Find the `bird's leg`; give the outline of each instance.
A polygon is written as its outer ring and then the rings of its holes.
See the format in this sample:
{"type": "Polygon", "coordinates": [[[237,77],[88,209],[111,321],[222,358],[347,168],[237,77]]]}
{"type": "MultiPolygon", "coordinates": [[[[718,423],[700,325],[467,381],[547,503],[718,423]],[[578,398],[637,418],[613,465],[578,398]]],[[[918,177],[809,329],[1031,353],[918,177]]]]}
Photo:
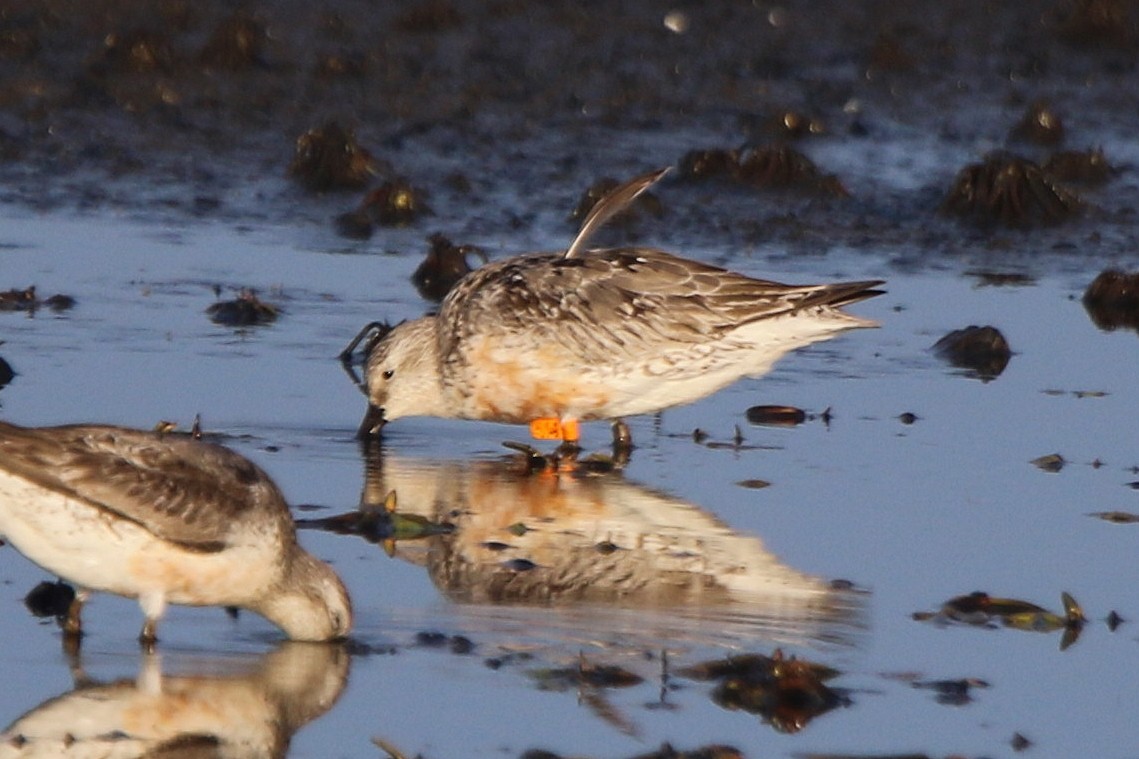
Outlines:
{"type": "Polygon", "coordinates": [[[88,597],[88,592],[85,590],[80,590],[75,595],[68,607],[67,613],[60,622],[63,631],[65,636],[65,646],[68,638],[74,638],[76,647],[78,646],[78,640],[82,635],[81,613],[82,608],[88,597]]]}
{"type": "Polygon", "coordinates": [[[628,464],[634,446],[631,437],[631,432],[627,424],[621,420],[615,420],[612,425],[612,442],[613,462],[615,467],[622,468],[628,464]]]}
{"type": "Polygon", "coordinates": [[[141,647],[145,652],[149,653],[153,652],[156,641],[157,643],[156,626],[156,620],[147,618],[143,626],[138,638],[141,647]]]}
{"type": "Polygon", "coordinates": [[[137,690],[141,693],[152,696],[162,695],[162,677],[160,656],[154,652],[153,647],[146,649],[136,681],[137,690]]]}
{"type": "Polygon", "coordinates": [[[530,433],[533,438],[540,440],[560,440],[564,443],[576,443],[580,437],[577,419],[561,419],[554,417],[542,417],[531,420],[529,424],[530,433]]]}
{"type": "Polygon", "coordinates": [[[576,419],[563,419],[558,421],[559,429],[562,442],[555,454],[560,461],[565,461],[571,471],[575,466],[577,458],[581,451],[579,443],[580,436],[578,423],[576,419]]]}
{"type": "Polygon", "coordinates": [[[156,633],[157,623],[165,611],[166,605],[165,595],[160,591],[152,591],[139,594],[138,600],[144,615],[145,620],[138,639],[141,645],[145,651],[152,651],[154,646],[158,639],[156,633]]]}

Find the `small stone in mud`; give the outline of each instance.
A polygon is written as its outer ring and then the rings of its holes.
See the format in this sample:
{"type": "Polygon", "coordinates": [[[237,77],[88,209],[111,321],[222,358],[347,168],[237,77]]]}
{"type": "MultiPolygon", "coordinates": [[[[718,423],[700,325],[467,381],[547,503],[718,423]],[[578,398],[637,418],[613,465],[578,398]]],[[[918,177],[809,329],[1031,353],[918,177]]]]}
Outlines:
{"type": "Polygon", "coordinates": [[[769,120],[770,130],[777,139],[797,139],[808,136],[824,134],[826,130],[821,120],[806,115],[798,111],[792,110],[784,110],[769,120]]]}
{"type": "Polygon", "coordinates": [[[746,410],[746,419],[753,424],[780,426],[793,426],[803,423],[806,419],[806,413],[801,409],[789,406],[771,405],[760,405],[751,407],[746,410]]]}
{"type": "Polygon", "coordinates": [[[1122,327],[1139,330],[1139,273],[1127,273],[1114,269],[1109,269],[1100,273],[1088,287],[1083,296],[1083,302],[1085,309],[1098,328],[1109,331],[1122,327]]]}
{"type": "Polygon", "coordinates": [[[476,645],[469,638],[459,635],[455,635],[450,638],[450,651],[455,654],[460,655],[467,655],[473,653],[476,645]]]}
{"type": "Polygon", "coordinates": [[[212,321],[223,326],[240,327],[264,325],[274,322],[279,314],[279,309],[275,306],[259,299],[254,291],[250,289],[242,289],[236,299],[228,301],[222,301],[211,305],[205,311],[212,321]]]}
{"type": "Polygon", "coordinates": [[[484,264],[489,260],[486,254],[481,248],[470,245],[455,245],[446,237],[439,233],[434,233],[428,239],[431,246],[425,258],[410,278],[422,297],[430,300],[441,301],[455,284],[472,270],[467,257],[473,254],[481,258],[484,264]]]}
{"type": "Polygon", "coordinates": [[[287,172],[310,191],[320,191],[357,188],[363,187],[375,172],[376,166],[371,154],[359,144],[353,131],[344,128],[333,120],[321,127],[311,129],[298,137],[295,144],[293,159],[287,172]]]}
{"type": "Polygon", "coordinates": [[[32,310],[38,303],[35,292],[35,287],[34,285],[22,290],[14,288],[7,291],[0,292],[0,311],[32,310]]]}
{"type": "Polygon", "coordinates": [[[1009,137],[1014,140],[1019,140],[1039,145],[1052,146],[1061,143],[1064,138],[1064,129],[1062,121],[1046,101],[1036,101],[1030,105],[1021,120],[1010,132],[1009,137]]]}
{"type": "Polygon", "coordinates": [[[420,631],[415,635],[416,644],[420,646],[434,648],[440,648],[445,645],[447,641],[447,637],[444,633],[437,631],[420,631]]]}
{"type": "Polygon", "coordinates": [[[1114,632],[1125,620],[1116,611],[1112,610],[1105,619],[1105,621],[1110,631],[1114,632]]]}
{"type": "Polygon", "coordinates": [[[908,426],[914,424],[919,418],[917,415],[911,412],[906,412],[901,414],[898,418],[901,423],[908,426]]]}
{"type": "Polygon", "coordinates": [[[67,615],[71,604],[76,597],[76,592],[72,586],[62,581],[52,582],[45,581],[38,584],[25,596],[24,601],[26,607],[30,613],[37,617],[63,617],[67,615]]]}
{"type": "Polygon", "coordinates": [[[1013,750],[1017,752],[1023,751],[1032,746],[1032,741],[1019,732],[1015,732],[1010,741],[1010,744],[1013,750]]]}
{"type": "Polygon", "coordinates": [[[76,304],[76,299],[68,295],[56,294],[49,297],[43,301],[43,305],[54,311],[59,312],[65,311],[73,308],[76,304]]]}
{"type": "Polygon", "coordinates": [[[761,489],[769,487],[772,484],[768,481],[760,479],[747,479],[736,482],[737,485],[748,489],[761,489]]]}
{"type": "Polygon", "coordinates": [[[15,288],[5,291],[0,291],[0,311],[26,311],[33,312],[40,307],[47,307],[59,313],[75,306],[76,302],[72,296],[57,294],[42,300],[37,297],[35,285],[22,289],[15,288]]]}
{"type": "Polygon", "coordinates": [[[1082,209],[1083,203],[1077,194],[1061,186],[1053,176],[1031,161],[1017,156],[1004,153],[990,154],[982,163],[969,164],[960,170],[941,204],[941,212],[957,215],[981,223],[998,223],[1013,227],[1029,227],[1040,224],[1057,223],[1072,217],[1082,209]]]}
{"type": "Polygon", "coordinates": [[[366,213],[373,222],[381,226],[402,226],[410,223],[429,210],[423,199],[423,194],[405,180],[397,179],[385,183],[367,194],[359,206],[360,211],[366,213]]]}
{"type": "Polygon", "coordinates": [[[1000,375],[1006,367],[1011,357],[1011,351],[1006,339],[1000,331],[991,326],[980,327],[973,325],[966,328],[952,331],[936,342],[932,347],[933,352],[955,366],[969,370],[981,379],[988,380],[993,379],[1000,375]]]}
{"type": "Polygon", "coordinates": [[[1031,461],[1032,464],[1043,471],[1051,473],[1056,473],[1060,472],[1067,462],[1060,454],[1056,453],[1039,457],[1031,461]]]}

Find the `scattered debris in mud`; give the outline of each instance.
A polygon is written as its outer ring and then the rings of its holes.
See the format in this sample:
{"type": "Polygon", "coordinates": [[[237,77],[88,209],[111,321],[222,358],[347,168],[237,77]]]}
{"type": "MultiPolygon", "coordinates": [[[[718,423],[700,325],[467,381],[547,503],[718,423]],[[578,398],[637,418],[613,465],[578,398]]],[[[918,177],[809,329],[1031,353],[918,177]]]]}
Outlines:
{"type": "Polygon", "coordinates": [[[1139,522],[1139,515],[1138,513],[1115,510],[1109,511],[1092,512],[1087,515],[1092,516],[1116,524],[1131,524],[1139,522]]]}
{"type": "Polygon", "coordinates": [[[913,688],[921,690],[929,690],[934,692],[937,703],[950,706],[966,706],[974,700],[972,691],[990,687],[988,682],[979,678],[969,678],[930,680],[922,680],[907,676],[898,678],[908,682],[913,688]]]}
{"type": "Polygon", "coordinates": [[[819,196],[843,198],[850,195],[838,178],[820,171],[813,161],[795,148],[785,144],[771,144],[742,151],[717,148],[692,150],[682,156],[679,162],[681,178],[685,180],[728,179],[739,185],[760,189],[795,189],[819,196]]]}
{"type": "Polygon", "coordinates": [[[357,510],[333,516],[295,519],[296,526],[301,529],[318,529],[342,535],[355,535],[371,543],[381,545],[389,556],[394,554],[397,541],[423,539],[435,535],[450,534],[456,527],[447,521],[433,521],[419,514],[401,513],[398,509],[397,493],[393,490],[388,493],[382,504],[363,504],[357,510]]]}
{"type": "Polygon", "coordinates": [[[998,223],[1011,227],[1029,227],[1060,222],[1072,218],[1082,210],[1083,202],[1077,194],[1061,186],[1053,176],[1028,159],[1004,153],[989,155],[983,162],[967,165],[959,172],[941,205],[941,211],[983,224],[998,223]]]}
{"type": "Polygon", "coordinates": [[[368,239],[373,233],[374,226],[389,227],[404,226],[413,222],[422,215],[430,213],[430,208],[426,205],[424,193],[414,187],[406,180],[397,178],[385,182],[379,187],[368,192],[357,208],[336,217],[337,230],[342,236],[352,239],[368,239]]]}
{"type": "Polygon", "coordinates": [[[806,421],[808,417],[805,411],[796,407],[775,405],[761,405],[750,407],[746,411],[746,417],[749,423],[760,425],[779,426],[796,426],[806,421]]]}
{"type": "Polygon", "coordinates": [[[1060,646],[1061,650],[1065,650],[1077,640],[1087,620],[1080,606],[1070,594],[1062,593],[1063,614],[1059,615],[1032,603],[1016,599],[991,597],[986,593],[978,591],[967,595],[955,597],[944,603],[937,612],[915,612],[912,616],[915,621],[930,621],[941,625],[954,623],[980,627],[995,628],[998,621],[1003,627],[1039,632],[1064,631],[1060,646]]]}
{"type": "Polygon", "coordinates": [[[420,295],[428,300],[441,301],[457,281],[473,270],[469,263],[469,256],[479,257],[484,264],[490,259],[483,249],[473,245],[455,245],[450,239],[439,233],[434,233],[428,237],[430,248],[425,258],[414,272],[411,279],[420,295]]]}
{"type": "Polygon", "coordinates": [[[358,189],[364,187],[376,173],[376,165],[370,153],[359,144],[354,132],[333,121],[321,127],[310,129],[298,137],[295,144],[294,156],[287,172],[307,189],[316,193],[331,190],[358,189]]]}
{"type": "Polygon", "coordinates": [[[206,313],[215,324],[231,327],[261,326],[270,324],[278,318],[280,311],[278,307],[260,299],[254,290],[247,288],[242,288],[236,299],[214,303],[206,309],[206,313]]]}
{"type": "Polygon", "coordinates": [[[780,732],[798,733],[812,720],[839,706],[849,706],[851,701],[843,691],[833,689],[824,683],[842,674],[832,668],[794,657],[786,657],[777,649],[770,657],[759,654],[747,654],[700,663],[677,670],[676,675],[692,679],[718,681],[711,697],[718,705],[730,710],[741,710],[758,715],[780,732]]]}
{"type": "Polygon", "coordinates": [[[73,297],[61,294],[56,294],[44,299],[37,297],[35,285],[22,289],[15,288],[5,291],[0,291],[0,312],[7,311],[17,311],[33,313],[40,308],[47,308],[56,312],[66,311],[74,307],[76,302],[73,297]]]}

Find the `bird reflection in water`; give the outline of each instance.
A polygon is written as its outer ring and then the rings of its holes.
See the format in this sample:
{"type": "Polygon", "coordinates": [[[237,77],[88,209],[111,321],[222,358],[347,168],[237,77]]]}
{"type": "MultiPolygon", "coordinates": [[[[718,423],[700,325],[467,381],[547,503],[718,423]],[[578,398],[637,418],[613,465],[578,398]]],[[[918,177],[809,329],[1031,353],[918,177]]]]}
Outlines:
{"type": "Polygon", "coordinates": [[[208,673],[162,675],[158,654],[143,654],[138,678],[102,683],[89,679],[75,656],[72,666],[76,689],[49,700],[25,713],[0,734],[0,758],[16,757],[163,756],[195,757],[234,756],[286,757],[294,733],[325,713],[336,703],[347,681],[350,658],[343,645],[284,642],[268,653],[248,661],[229,659],[205,668],[208,673]]]}
{"type": "MultiPolygon", "coordinates": [[[[700,507],[625,479],[618,471],[605,474],[534,472],[525,456],[466,460],[433,460],[390,455],[379,443],[364,445],[365,480],[359,513],[374,521],[392,491],[398,494],[397,516],[437,527],[424,540],[401,540],[389,549],[394,555],[425,567],[434,584],[447,598],[466,605],[469,616],[502,619],[501,606],[511,606],[518,618],[528,616],[523,607],[557,608],[558,615],[541,614],[541,625],[568,625],[571,632],[599,633],[607,624],[614,633],[635,633],[636,645],[687,640],[754,644],[757,638],[776,645],[811,644],[853,645],[864,624],[864,595],[786,566],[754,536],[737,533],[700,507]]],[[[342,524],[357,518],[352,513],[310,523],[342,524]]]]}

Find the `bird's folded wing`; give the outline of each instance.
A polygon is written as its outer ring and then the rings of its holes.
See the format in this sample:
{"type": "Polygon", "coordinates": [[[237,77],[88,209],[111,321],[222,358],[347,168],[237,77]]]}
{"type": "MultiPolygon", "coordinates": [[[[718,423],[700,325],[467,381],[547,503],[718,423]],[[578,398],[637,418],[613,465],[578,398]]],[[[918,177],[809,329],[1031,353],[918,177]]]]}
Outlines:
{"type": "Polygon", "coordinates": [[[837,295],[826,292],[830,286],[795,286],[755,279],[651,249],[589,250],[570,260],[552,253],[521,257],[483,267],[464,280],[444,304],[441,314],[441,349],[445,353],[472,336],[510,338],[524,334],[528,340],[551,340],[586,361],[610,359],[616,354],[650,355],[707,341],[743,324],[790,313],[802,308],[832,303],[837,295]]]}
{"type": "Polygon", "coordinates": [[[226,545],[235,528],[252,510],[267,510],[278,518],[269,521],[270,529],[279,530],[289,514],[276,488],[254,464],[225,448],[188,439],[109,427],[81,426],[29,429],[0,424],[0,466],[44,487],[58,491],[139,524],[161,538],[202,550],[219,550],[226,545]]]}

